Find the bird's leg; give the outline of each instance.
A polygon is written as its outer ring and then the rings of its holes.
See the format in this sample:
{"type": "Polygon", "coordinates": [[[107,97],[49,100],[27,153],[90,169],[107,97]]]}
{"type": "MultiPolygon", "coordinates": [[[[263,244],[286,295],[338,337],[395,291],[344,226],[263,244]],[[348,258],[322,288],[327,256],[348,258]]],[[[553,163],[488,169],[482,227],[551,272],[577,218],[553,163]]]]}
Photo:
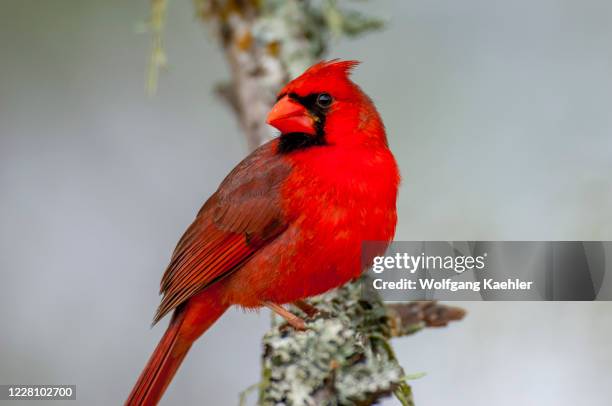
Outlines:
{"type": "Polygon", "coordinates": [[[303,300],[298,300],[292,303],[295,306],[307,315],[308,318],[313,318],[319,314],[320,314],[320,311],[314,306],[303,300]]]}
{"type": "Polygon", "coordinates": [[[306,329],[306,325],[304,320],[289,311],[280,305],[270,302],[264,302],[264,305],[285,319],[287,322],[289,324],[297,330],[302,331],[306,329]]]}

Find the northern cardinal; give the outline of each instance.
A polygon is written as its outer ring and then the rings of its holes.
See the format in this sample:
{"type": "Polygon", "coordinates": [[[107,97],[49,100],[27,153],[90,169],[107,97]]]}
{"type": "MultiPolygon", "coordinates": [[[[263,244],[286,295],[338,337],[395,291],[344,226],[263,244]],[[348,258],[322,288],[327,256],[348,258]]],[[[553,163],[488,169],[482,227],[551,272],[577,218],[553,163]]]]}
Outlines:
{"type": "Polygon", "coordinates": [[[295,328],[304,329],[304,321],[284,308],[282,304],[293,303],[304,308],[302,300],[340,286],[362,274],[362,242],[370,240],[387,242],[393,239],[396,225],[396,203],[399,180],[398,168],[388,145],[383,124],[374,104],[349,77],[351,71],[359,62],[334,60],[314,65],[282,89],[267,119],[267,123],[278,129],[280,136],[261,146],[235,167],[206,202],[177,245],[161,283],[162,300],[154,319],[155,323],[173,310],[170,324],[128,398],[125,405],[153,405],[158,402],[193,343],[233,304],[248,308],[268,307],[285,318],[295,328]]]}

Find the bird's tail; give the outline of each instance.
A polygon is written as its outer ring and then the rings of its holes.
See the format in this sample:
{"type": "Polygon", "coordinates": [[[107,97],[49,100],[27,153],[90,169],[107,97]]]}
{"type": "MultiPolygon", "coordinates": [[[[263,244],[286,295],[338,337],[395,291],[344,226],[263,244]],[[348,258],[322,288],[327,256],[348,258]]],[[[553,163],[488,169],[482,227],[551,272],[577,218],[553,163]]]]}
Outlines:
{"type": "Polygon", "coordinates": [[[166,331],[150,358],[126,401],[124,406],[152,406],[158,403],[182,362],[194,341],[202,334],[224,313],[228,306],[218,301],[216,296],[207,290],[194,297],[181,308],[176,310],[166,331]]]}

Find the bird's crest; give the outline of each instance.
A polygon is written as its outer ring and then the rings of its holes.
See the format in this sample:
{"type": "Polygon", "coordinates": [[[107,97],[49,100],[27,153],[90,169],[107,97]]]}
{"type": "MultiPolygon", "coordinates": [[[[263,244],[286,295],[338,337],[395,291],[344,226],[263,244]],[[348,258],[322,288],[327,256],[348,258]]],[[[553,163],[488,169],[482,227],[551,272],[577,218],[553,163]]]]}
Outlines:
{"type": "Polygon", "coordinates": [[[327,61],[321,61],[307,69],[304,75],[331,76],[343,76],[348,79],[353,69],[361,63],[355,60],[348,60],[344,61],[339,59],[334,59],[327,61]]]}
{"type": "Polygon", "coordinates": [[[299,94],[306,95],[310,93],[322,91],[332,92],[337,91],[342,92],[347,91],[352,92],[356,87],[352,82],[349,77],[352,71],[360,62],[353,60],[344,61],[337,59],[319,62],[309,68],[302,74],[287,84],[278,94],[278,96],[293,92],[299,94]]]}

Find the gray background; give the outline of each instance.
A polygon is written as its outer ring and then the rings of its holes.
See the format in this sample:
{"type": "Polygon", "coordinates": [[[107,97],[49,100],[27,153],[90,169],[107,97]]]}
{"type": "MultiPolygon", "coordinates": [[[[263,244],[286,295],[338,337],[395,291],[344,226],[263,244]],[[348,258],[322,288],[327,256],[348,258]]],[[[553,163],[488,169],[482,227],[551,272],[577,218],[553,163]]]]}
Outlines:
{"type": "MultiPolygon", "coordinates": [[[[150,331],[149,324],[158,300],[158,282],[174,244],[199,207],[223,177],[245,154],[245,143],[229,111],[210,92],[215,83],[228,75],[222,56],[206,29],[195,21],[190,1],[171,1],[166,43],[171,70],[161,78],[159,96],[148,100],[142,89],[150,38],[135,34],[135,27],[148,13],[148,1],[0,0],[0,383],[45,383],[78,384],[78,404],[105,405],[122,403],[161,334],[165,323],[150,331]]],[[[354,77],[375,100],[385,120],[404,178],[399,204],[398,240],[612,239],[611,137],[612,121],[612,3],[605,0],[519,0],[513,1],[469,0],[380,1],[368,7],[391,19],[388,30],[358,40],[335,43],[330,56],[364,60],[354,77]]],[[[427,371],[427,376],[413,383],[418,405],[608,405],[612,370],[612,307],[607,303],[461,303],[470,311],[466,320],[447,329],[432,330],[396,342],[397,353],[408,373],[427,371]]],[[[248,314],[233,309],[196,344],[168,392],[165,404],[236,405],[238,392],[258,380],[259,339],[269,323],[267,312],[248,314]]]]}

